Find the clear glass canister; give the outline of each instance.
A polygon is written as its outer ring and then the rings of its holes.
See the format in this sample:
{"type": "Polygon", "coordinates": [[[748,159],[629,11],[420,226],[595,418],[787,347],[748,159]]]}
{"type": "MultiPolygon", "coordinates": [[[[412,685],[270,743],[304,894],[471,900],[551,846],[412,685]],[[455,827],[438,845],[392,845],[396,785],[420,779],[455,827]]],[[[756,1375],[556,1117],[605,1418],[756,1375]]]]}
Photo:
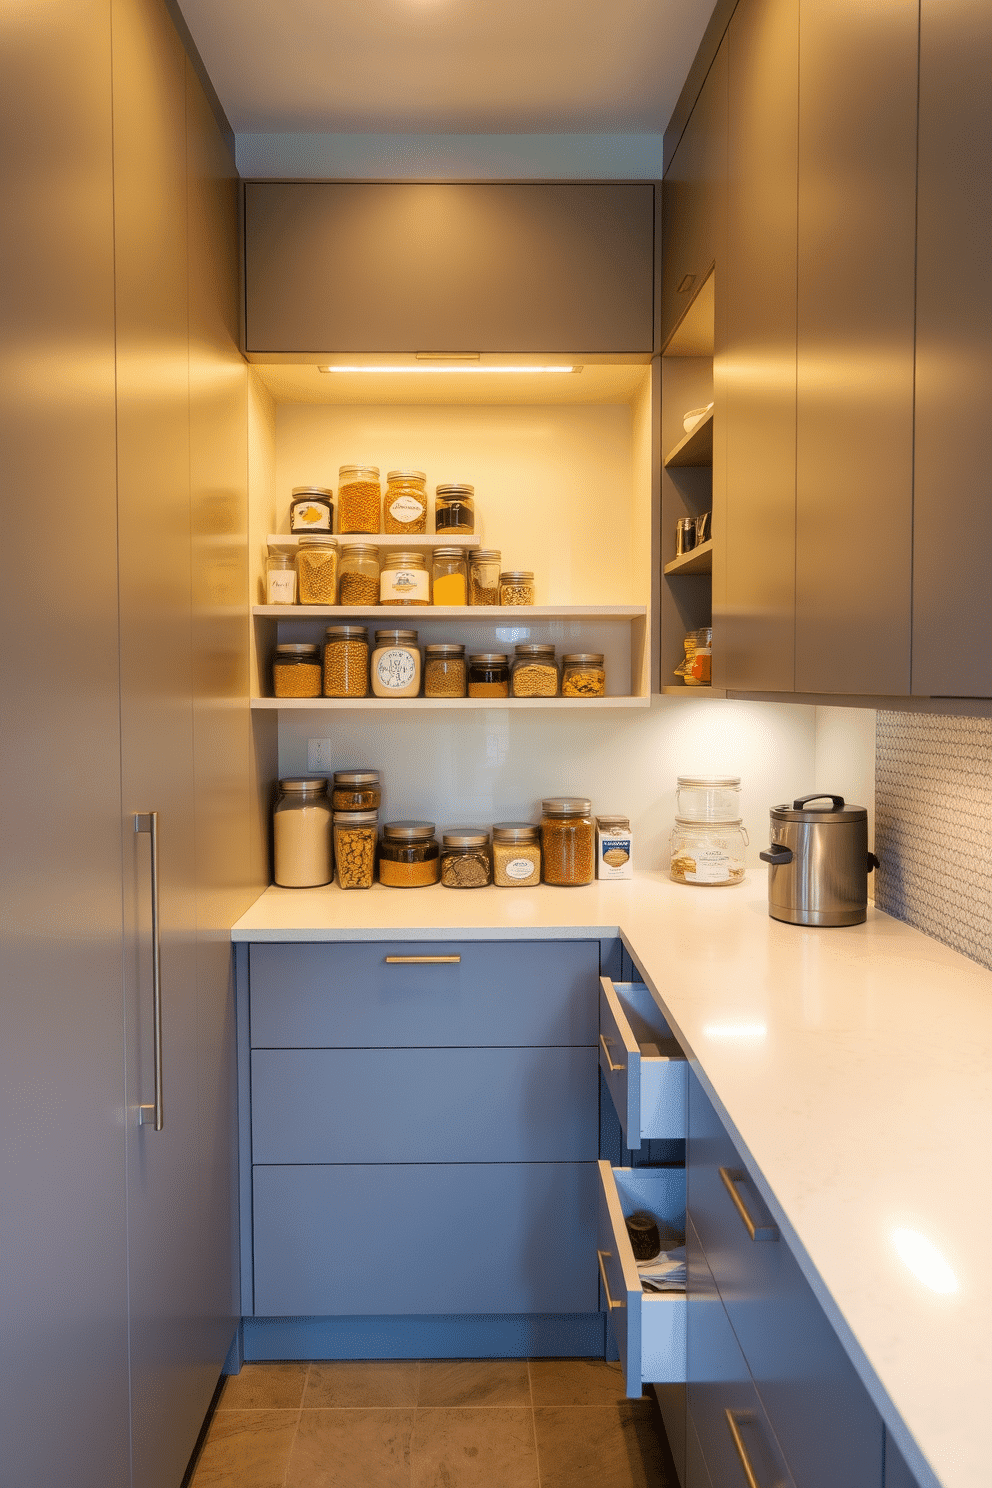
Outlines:
{"type": "Polygon", "coordinates": [[[364,627],[344,625],[326,628],[325,637],[323,676],[323,696],[328,697],[363,698],[368,695],[369,667],[368,629],[364,627]]]}
{"type": "Polygon", "coordinates": [[[380,472],[376,466],[343,465],[339,469],[338,510],[339,533],[363,533],[374,534],[380,532],[381,508],[380,472]]]}
{"type": "Polygon", "coordinates": [[[287,643],[276,646],[272,664],[273,693],[276,698],[314,698],[320,696],[321,682],[321,664],[318,646],[314,644],[296,643],[287,643]]]}
{"type": "Polygon", "coordinates": [[[486,605],[495,606],[499,604],[499,584],[501,568],[501,554],[499,550],[478,549],[470,554],[469,583],[469,605],[486,605]]]}
{"type": "Polygon", "coordinates": [[[380,571],[380,604],[396,606],[430,605],[430,577],[424,553],[399,549],[386,553],[380,571]]]}
{"type": "Polygon", "coordinates": [[[474,487],[466,484],[452,483],[437,486],[435,502],[435,531],[439,534],[443,532],[473,534],[475,529],[474,487]]]}
{"type": "Polygon", "coordinates": [[[421,654],[417,644],[418,634],[416,630],[376,630],[375,645],[370,666],[372,692],[379,697],[415,697],[419,694],[421,678],[421,654]]]}
{"type": "Polygon", "coordinates": [[[306,486],[293,489],[290,507],[290,530],[294,533],[322,531],[329,534],[333,529],[333,490],[306,486]]]}
{"type": "Polygon", "coordinates": [[[332,810],[327,795],[326,778],[285,778],[279,781],[279,793],[273,817],[274,859],[274,883],[286,887],[315,887],[329,883],[333,875],[332,810]]]}
{"type": "Polygon", "coordinates": [[[392,887],[421,887],[437,883],[440,875],[440,849],[435,834],[435,823],[420,821],[399,821],[385,824],[380,848],[379,869],[379,883],[392,887]]]}
{"type": "Polygon", "coordinates": [[[446,830],[443,835],[441,851],[441,882],[445,887],[460,888],[475,888],[487,886],[492,882],[492,866],[489,847],[489,833],[487,829],[474,827],[463,827],[446,830]]]}
{"type": "Polygon", "coordinates": [[[559,689],[559,673],[553,644],[523,643],[516,645],[511,672],[511,692],[514,697],[557,697],[559,689]]]}
{"type": "Polygon", "coordinates": [[[380,580],[379,551],[377,547],[361,544],[349,544],[343,547],[339,563],[339,602],[342,606],[363,607],[376,606],[379,602],[380,580]]]}
{"type": "Polygon", "coordinates": [[[428,501],[426,486],[426,473],[414,470],[397,470],[388,472],[386,490],[383,500],[383,531],[387,534],[426,533],[428,501]]]}
{"type": "Polygon", "coordinates": [[[429,698],[462,697],[466,696],[466,684],[467,674],[464,645],[451,643],[440,643],[424,646],[424,695],[429,698]]]}
{"type": "Polygon", "coordinates": [[[506,571],[500,574],[499,585],[499,605],[506,606],[533,605],[535,596],[534,575],[533,571],[506,571]]]}
{"type": "Polygon", "coordinates": [[[333,821],[335,859],[338,885],[343,889],[370,889],[374,883],[375,862],[378,828],[377,811],[345,812],[335,811],[333,821]]]}
{"type": "Polygon", "coordinates": [[[677,818],[670,840],[671,850],[670,876],[675,882],[714,886],[730,885],[741,882],[745,876],[745,851],[748,841],[747,833],[740,820],[721,822],[693,822],[677,818]]]}
{"type": "Polygon", "coordinates": [[[333,778],[332,805],[336,811],[378,811],[381,804],[381,785],[378,771],[368,770],[344,770],[334,772],[333,778]]]}
{"type": "Polygon", "coordinates": [[[541,868],[540,828],[534,823],[505,822],[494,824],[492,832],[493,870],[494,883],[498,886],[509,887],[531,886],[540,882],[541,868]]]}
{"type": "Polygon", "coordinates": [[[300,537],[297,554],[298,600],[301,605],[333,605],[337,602],[338,546],[335,537],[324,534],[305,534],[300,537]]]}
{"type": "Polygon", "coordinates": [[[584,697],[604,697],[606,678],[603,653],[570,653],[563,656],[562,696],[575,698],[584,697]]]}
{"type": "Polygon", "coordinates": [[[434,550],[432,562],[432,593],[434,606],[447,605],[465,606],[468,602],[468,588],[467,565],[464,551],[459,548],[440,547],[434,550]]]}
{"type": "Polygon", "coordinates": [[[509,694],[509,668],[507,655],[502,653],[480,653],[469,656],[468,683],[468,694],[470,698],[507,698],[509,694]]]}
{"type": "Polygon", "coordinates": [[[595,867],[595,830],[588,798],[560,797],[543,801],[541,829],[543,868],[543,881],[547,884],[566,886],[584,885],[593,882],[595,867]]]}
{"type": "Polygon", "coordinates": [[[678,776],[677,781],[676,806],[677,818],[684,821],[707,822],[729,822],[741,819],[741,777],[678,776]]]}
{"type": "Polygon", "coordinates": [[[266,603],[271,604],[293,605],[296,601],[297,576],[295,562],[295,555],[282,551],[269,551],[266,561],[266,603]]]}

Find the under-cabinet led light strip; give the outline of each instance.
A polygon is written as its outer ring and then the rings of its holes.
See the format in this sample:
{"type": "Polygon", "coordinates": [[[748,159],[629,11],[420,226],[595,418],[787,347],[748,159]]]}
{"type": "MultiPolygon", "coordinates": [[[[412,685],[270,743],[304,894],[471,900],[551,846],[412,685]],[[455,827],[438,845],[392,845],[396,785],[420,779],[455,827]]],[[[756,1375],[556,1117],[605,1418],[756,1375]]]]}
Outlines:
{"type": "Polygon", "coordinates": [[[446,373],[491,375],[496,374],[568,374],[579,373],[584,369],[580,366],[566,365],[511,365],[483,366],[476,364],[424,363],[409,366],[389,365],[337,365],[317,366],[320,373],[362,373],[371,374],[446,373]]]}

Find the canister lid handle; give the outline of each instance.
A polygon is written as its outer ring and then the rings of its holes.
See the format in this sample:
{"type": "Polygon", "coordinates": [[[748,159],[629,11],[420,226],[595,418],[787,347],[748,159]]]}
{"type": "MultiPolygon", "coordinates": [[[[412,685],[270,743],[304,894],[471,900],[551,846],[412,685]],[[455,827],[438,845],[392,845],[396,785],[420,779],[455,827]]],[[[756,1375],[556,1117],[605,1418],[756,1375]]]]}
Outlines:
{"type": "Polygon", "coordinates": [[[830,809],[837,811],[843,810],[845,806],[845,797],[825,792],[818,792],[794,800],[792,810],[803,810],[810,801],[829,799],[832,803],[830,809]]]}

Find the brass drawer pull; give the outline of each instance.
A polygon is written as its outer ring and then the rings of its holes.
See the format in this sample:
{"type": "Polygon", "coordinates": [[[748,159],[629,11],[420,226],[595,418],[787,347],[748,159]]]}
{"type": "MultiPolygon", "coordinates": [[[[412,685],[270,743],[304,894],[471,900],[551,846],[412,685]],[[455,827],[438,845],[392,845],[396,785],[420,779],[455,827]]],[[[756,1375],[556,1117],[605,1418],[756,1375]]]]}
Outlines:
{"type": "Polygon", "coordinates": [[[138,1125],[153,1127],[156,1132],[164,1130],[162,985],[159,874],[158,812],[134,813],[134,833],[150,835],[150,865],[151,923],[154,1058],[154,1103],[138,1105],[138,1125]]]}
{"type": "Polygon", "coordinates": [[[779,1241],[779,1228],[774,1224],[759,1224],[752,1218],[741,1197],[736,1185],[747,1176],[742,1170],[720,1167],[719,1174],[752,1241],[779,1241]]]}
{"type": "Polygon", "coordinates": [[[460,964],[461,956],[457,955],[432,955],[386,956],[385,960],[387,964],[421,965],[446,964],[460,964]]]}
{"type": "Polygon", "coordinates": [[[597,1250],[597,1254],[602,1282],[609,1310],[625,1307],[625,1301],[613,1299],[610,1292],[603,1256],[608,1257],[613,1253],[597,1250]]]}
{"type": "MultiPolygon", "coordinates": [[[[762,1488],[749,1457],[738,1423],[752,1425],[756,1424],[756,1417],[753,1412],[726,1408],[724,1414],[749,1488],[762,1488]]],[[[785,1480],[777,1475],[774,1483],[767,1488],[785,1488],[785,1480]]]]}
{"type": "Polygon", "coordinates": [[[610,1073],[622,1071],[626,1068],[624,1064],[615,1064],[612,1060],[609,1047],[603,1035],[601,1033],[599,1038],[608,1063],[608,1068],[610,1073]]]}

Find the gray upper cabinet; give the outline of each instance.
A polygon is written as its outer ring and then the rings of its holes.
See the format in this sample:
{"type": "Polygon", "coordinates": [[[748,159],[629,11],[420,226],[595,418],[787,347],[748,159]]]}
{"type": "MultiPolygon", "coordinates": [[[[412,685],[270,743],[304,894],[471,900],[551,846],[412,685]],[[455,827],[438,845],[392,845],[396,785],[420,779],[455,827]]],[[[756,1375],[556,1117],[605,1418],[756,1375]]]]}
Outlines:
{"type": "Polygon", "coordinates": [[[255,182],[245,188],[245,270],[246,348],[250,354],[413,353],[425,351],[649,353],[654,349],[654,187],[650,184],[372,184],[255,182]]]}
{"type": "Polygon", "coordinates": [[[717,258],[725,196],[727,148],[727,47],[723,46],[714,60],[665,175],[662,191],[663,203],[661,304],[661,342],[667,343],[717,258]]]}
{"type": "Polygon", "coordinates": [[[921,13],[914,572],[912,689],[915,694],[992,697],[992,587],[988,581],[992,554],[992,503],[989,491],[992,450],[992,298],[989,292],[989,241],[992,222],[992,117],[989,107],[989,59],[992,54],[992,10],[986,0],[922,0],[921,13]]]}

